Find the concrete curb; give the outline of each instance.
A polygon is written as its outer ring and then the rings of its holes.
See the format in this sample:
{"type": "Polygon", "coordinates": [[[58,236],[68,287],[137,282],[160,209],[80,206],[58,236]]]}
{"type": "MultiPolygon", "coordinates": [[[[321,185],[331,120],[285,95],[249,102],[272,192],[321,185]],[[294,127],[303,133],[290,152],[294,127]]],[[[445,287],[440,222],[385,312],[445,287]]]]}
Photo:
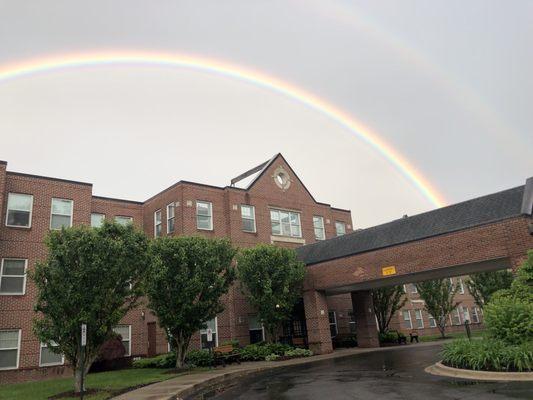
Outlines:
{"type": "Polygon", "coordinates": [[[493,381],[533,381],[533,372],[503,372],[483,371],[460,369],[446,366],[440,362],[437,363],[426,368],[425,367],[425,372],[433,375],[474,380],[493,381]]]}

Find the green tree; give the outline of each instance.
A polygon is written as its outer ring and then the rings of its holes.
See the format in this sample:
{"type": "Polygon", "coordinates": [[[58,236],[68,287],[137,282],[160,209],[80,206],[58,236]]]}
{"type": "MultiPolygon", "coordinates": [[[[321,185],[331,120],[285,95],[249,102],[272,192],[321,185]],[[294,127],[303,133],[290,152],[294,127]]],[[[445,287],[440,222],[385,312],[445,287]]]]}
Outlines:
{"type": "Polygon", "coordinates": [[[235,273],[232,262],[236,252],[227,239],[211,239],[200,237],[163,237],[151,242],[149,254],[151,259],[148,277],[146,283],[146,290],[149,300],[149,305],[158,318],[160,326],[166,331],[172,348],[176,355],[176,368],[183,368],[186,352],[192,335],[205,327],[205,323],[214,317],[224,309],[221,297],[227,293],[235,277],[235,273]]]}
{"type": "Polygon", "coordinates": [[[268,341],[276,341],[276,335],[282,322],[286,321],[292,312],[294,306],[301,296],[305,271],[305,265],[298,260],[294,250],[270,245],[262,244],[255,247],[242,250],[237,259],[237,276],[243,287],[243,292],[251,304],[257,311],[258,315],[268,334],[268,341]]]}
{"type": "Polygon", "coordinates": [[[373,307],[378,323],[379,332],[383,334],[387,332],[391,320],[395,313],[403,307],[407,301],[402,285],[397,286],[391,286],[372,290],[371,294],[373,302],[373,307]]]}
{"type": "Polygon", "coordinates": [[[492,296],[496,291],[509,288],[513,280],[513,274],[509,271],[503,270],[501,271],[482,272],[470,275],[470,277],[466,280],[466,284],[477,305],[482,309],[489,302],[492,296]]]}
{"type": "Polygon", "coordinates": [[[460,303],[453,300],[458,289],[458,285],[453,285],[449,278],[421,282],[416,284],[417,290],[421,299],[425,301],[425,310],[435,318],[437,326],[443,339],[445,336],[446,322],[449,315],[460,303]]]}
{"type": "Polygon", "coordinates": [[[49,254],[44,262],[38,263],[32,276],[37,288],[37,299],[35,310],[38,314],[34,321],[34,332],[41,342],[47,344],[51,351],[64,355],[74,370],[76,392],[80,392],[82,374],[86,374],[98,354],[100,348],[107,340],[116,336],[112,330],[131,308],[135,307],[142,292],[141,288],[146,264],[147,239],[143,233],[135,229],[132,225],[126,226],[105,222],[101,228],[92,228],[84,226],[69,228],[50,232],[46,239],[49,254]],[[81,326],[84,322],[87,326],[87,343],[82,363],[81,352],[81,326]]]}

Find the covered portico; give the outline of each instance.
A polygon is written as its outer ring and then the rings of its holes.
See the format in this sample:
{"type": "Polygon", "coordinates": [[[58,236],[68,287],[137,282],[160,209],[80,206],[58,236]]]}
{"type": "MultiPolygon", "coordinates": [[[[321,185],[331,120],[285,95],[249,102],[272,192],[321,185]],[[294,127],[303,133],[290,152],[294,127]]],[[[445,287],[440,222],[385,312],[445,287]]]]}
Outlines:
{"type": "Polygon", "coordinates": [[[532,220],[533,198],[533,178],[529,178],[525,185],[410,217],[405,217],[385,224],[354,232],[350,234],[303,247],[298,250],[299,256],[307,265],[307,274],[304,289],[304,300],[309,346],[315,353],[326,353],[332,351],[328,317],[327,296],[351,292],[353,309],[356,320],[358,347],[377,347],[379,343],[370,290],[375,288],[471,274],[476,272],[515,268],[521,264],[528,250],[533,248],[533,229],[532,220]]]}

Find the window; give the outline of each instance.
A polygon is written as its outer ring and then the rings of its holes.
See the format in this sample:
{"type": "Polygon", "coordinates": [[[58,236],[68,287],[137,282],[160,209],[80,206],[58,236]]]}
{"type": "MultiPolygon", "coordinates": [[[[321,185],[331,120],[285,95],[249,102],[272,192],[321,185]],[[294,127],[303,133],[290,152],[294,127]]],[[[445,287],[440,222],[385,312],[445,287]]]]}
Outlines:
{"type": "Polygon", "coordinates": [[[356,328],[356,319],[355,314],[351,309],[349,312],[348,310],[348,314],[350,318],[349,324],[350,332],[351,333],[356,333],[357,329],[356,328]]]}
{"type": "Polygon", "coordinates": [[[0,295],[24,295],[25,293],[26,274],[27,260],[23,259],[2,259],[0,278],[0,295]]]}
{"type": "Polygon", "coordinates": [[[416,328],[419,329],[425,328],[424,327],[422,311],[423,310],[416,309],[415,312],[416,328]]]}
{"type": "Polygon", "coordinates": [[[51,216],[50,229],[55,230],[61,229],[63,227],[71,227],[72,223],[73,201],[65,199],[54,198],[52,199],[51,216]]]}
{"type": "Polygon", "coordinates": [[[414,294],[418,293],[417,289],[416,284],[410,284],[411,288],[411,293],[414,294]]]}
{"type": "Polygon", "coordinates": [[[480,322],[479,314],[479,310],[478,307],[474,307],[471,309],[472,313],[472,323],[476,323],[476,324],[480,322]]]}
{"type": "Polygon", "coordinates": [[[271,209],[270,213],[271,217],[271,221],[272,233],[274,235],[296,237],[301,237],[300,213],[294,212],[271,209]]]}
{"type": "Polygon", "coordinates": [[[175,229],[175,207],[174,203],[170,203],[172,204],[167,205],[167,233],[173,233],[175,229]]]}
{"type": "Polygon", "coordinates": [[[438,327],[437,326],[436,321],[434,317],[430,314],[428,314],[429,327],[432,328],[438,327]]]}
{"type": "Polygon", "coordinates": [[[62,365],[64,362],[64,358],[62,354],[58,354],[51,351],[50,347],[57,347],[57,344],[52,342],[50,346],[48,346],[41,342],[40,353],[40,359],[39,366],[47,366],[62,365]]]}
{"type": "Polygon", "coordinates": [[[118,325],[112,329],[117,334],[121,336],[121,340],[123,345],[125,349],[125,356],[130,356],[131,354],[131,325],[118,325]]]}
{"type": "Polygon", "coordinates": [[[315,238],[317,240],[325,240],[324,223],[323,217],[319,216],[313,216],[313,223],[315,238]]]}
{"type": "Polygon", "coordinates": [[[246,205],[241,205],[242,228],[243,232],[250,232],[255,233],[256,231],[255,212],[255,208],[254,206],[246,205]]]}
{"type": "Polygon", "coordinates": [[[18,369],[19,359],[20,337],[20,330],[5,330],[0,332],[0,370],[14,369],[18,369]]]}
{"type": "Polygon", "coordinates": [[[105,214],[96,213],[92,213],[91,216],[91,227],[97,228],[102,226],[103,223],[105,219],[105,214]]]}
{"type": "Polygon", "coordinates": [[[250,344],[252,344],[260,342],[264,340],[264,333],[263,326],[257,315],[253,315],[249,316],[249,326],[250,344]]]}
{"type": "Polygon", "coordinates": [[[114,221],[119,224],[125,226],[133,223],[133,217],[127,216],[115,216],[114,221]]]}
{"type": "Polygon", "coordinates": [[[162,217],[161,210],[158,210],[154,212],[154,237],[157,237],[161,236],[162,230],[162,217]]]}
{"type": "Polygon", "coordinates": [[[336,230],[336,234],[337,236],[341,236],[346,234],[346,224],[343,222],[336,221],[335,224],[336,230]]]}
{"type": "Polygon", "coordinates": [[[203,230],[213,230],[212,211],[212,203],[208,202],[197,201],[196,204],[197,228],[203,230]]]}
{"type": "Polygon", "coordinates": [[[413,328],[412,324],[411,315],[409,310],[405,310],[401,313],[403,313],[403,326],[408,329],[412,329],[413,328]]]}
{"type": "Polygon", "coordinates": [[[336,312],[334,311],[329,311],[328,313],[330,329],[331,338],[332,338],[336,337],[338,333],[336,316],[336,312]]]}
{"type": "Polygon", "coordinates": [[[452,325],[461,325],[461,319],[459,310],[457,308],[453,310],[450,315],[450,318],[452,325]]]}
{"type": "Polygon", "coordinates": [[[201,338],[201,347],[202,349],[210,347],[207,341],[207,330],[212,329],[213,341],[210,345],[214,347],[218,346],[217,322],[217,317],[206,322],[206,328],[200,330],[201,338]]]}
{"type": "Polygon", "coordinates": [[[460,306],[459,309],[461,310],[463,318],[463,321],[467,321],[471,322],[470,315],[469,311],[467,307],[464,307],[460,306]]]}
{"type": "Polygon", "coordinates": [[[459,287],[459,292],[460,294],[464,294],[465,292],[464,286],[462,278],[457,278],[458,283],[459,287]]]}
{"type": "Polygon", "coordinates": [[[13,193],[8,193],[6,222],[6,226],[31,228],[33,200],[33,195],[13,193]]]}

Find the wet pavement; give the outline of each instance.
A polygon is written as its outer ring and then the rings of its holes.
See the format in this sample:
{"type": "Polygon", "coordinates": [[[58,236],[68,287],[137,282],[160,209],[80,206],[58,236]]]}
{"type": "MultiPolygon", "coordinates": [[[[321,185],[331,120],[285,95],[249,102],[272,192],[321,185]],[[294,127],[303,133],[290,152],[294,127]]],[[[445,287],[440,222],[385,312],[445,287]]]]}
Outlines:
{"type": "Polygon", "coordinates": [[[407,399],[411,400],[466,399],[498,400],[503,399],[526,399],[533,400],[533,382],[476,382],[433,376],[424,372],[424,368],[439,360],[440,345],[418,348],[414,345],[383,352],[372,352],[344,358],[328,360],[295,367],[281,368],[239,381],[222,392],[209,392],[196,397],[196,399],[223,400],[235,399],[246,400],[330,400],[407,399]]]}

